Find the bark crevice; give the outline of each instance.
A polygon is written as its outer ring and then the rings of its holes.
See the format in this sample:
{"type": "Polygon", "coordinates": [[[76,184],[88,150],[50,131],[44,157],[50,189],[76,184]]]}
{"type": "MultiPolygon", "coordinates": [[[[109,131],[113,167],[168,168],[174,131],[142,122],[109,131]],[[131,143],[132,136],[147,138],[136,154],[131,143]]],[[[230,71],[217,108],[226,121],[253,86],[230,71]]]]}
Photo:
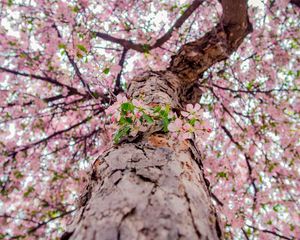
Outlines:
{"type": "Polygon", "coordinates": [[[188,209],[190,216],[192,220],[193,226],[198,237],[198,239],[201,239],[201,234],[198,229],[196,225],[194,217],[191,209],[191,205],[190,200],[187,193],[185,191],[185,194],[184,194],[188,204],[188,209]]]}

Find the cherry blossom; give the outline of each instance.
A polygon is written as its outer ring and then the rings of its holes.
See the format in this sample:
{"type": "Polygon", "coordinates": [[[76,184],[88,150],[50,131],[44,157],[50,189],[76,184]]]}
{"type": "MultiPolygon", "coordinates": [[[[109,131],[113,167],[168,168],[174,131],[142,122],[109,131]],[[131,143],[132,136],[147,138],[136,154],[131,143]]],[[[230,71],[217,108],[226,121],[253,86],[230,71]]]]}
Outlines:
{"type": "MultiPolygon", "coordinates": [[[[127,99],[126,93],[127,88],[133,78],[147,71],[165,71],[173,55],[186,43],[198,39],[220,22],[222,7],[217,0],[203,1],[179,27],[172,28],[177,19],[184,14],[194,1],[106,1],[79,0],[75,1],[21,1],[1,1],[0,30],[0,226],[0,238],[51,239],[59,238],[76,208],[76,201],[87,180],[87,171],[96,158],[113,144],[121,117],[120,106],[131,101],[135,108],[127,115],[135,122],[129,130],[132,138],[155,124],[164,124],[153,112],[153,107],[143,103],[142,99],[127,99]],[[166,41],[157,41],[165,36],[166,41]]],[[[220,216],[226,239],[298,239],[300,235],[299,183],[300,153],[299,87],[300,83],[300,40],[299,2],[285,0],[265,1],[249,1],[249,19],[253,26],[253,31],[230,57],[208,69],[196,84],[203,94],[197,104],[188,104],[181,109],[170,109],[167,118],[166,134],[181,140],[194,139],[203,157],[205,177],[209,180],[212,198],[220,216]]]]}

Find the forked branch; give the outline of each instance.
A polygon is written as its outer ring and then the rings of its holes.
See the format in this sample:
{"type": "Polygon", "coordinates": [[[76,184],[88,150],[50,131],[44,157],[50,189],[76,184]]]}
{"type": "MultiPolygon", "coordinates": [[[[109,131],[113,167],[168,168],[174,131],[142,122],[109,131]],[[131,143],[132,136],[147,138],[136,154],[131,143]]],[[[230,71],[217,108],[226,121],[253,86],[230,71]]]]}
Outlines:
{"type": "Polygon", "coordinates": [[[152,45],[134,43],[133,41],[115,37],[106,33],[100,32],[94,32],[94,34],[98,37],[103,39],[104,40],[115,43],[120,45],[125,49],[132,49],[139,52],[143,52],[152,50],[161,46],[171,38],[173,32],[180,28],[182,25],[189,17],[201,4],[204,0],[194,0],[193,2],[186,10],[176,21],[173,25],[162,37],[158,38],[154,44],[152,45]]]}
{"type": "Polygon", "coordinates": [[[184,84],[189,84],[195,82],[203,73],[205,71],[214,64],[228,58],[240,45],[244,39],[253,29],[248,17],[246,0],[222,0],[221,2],[223,9],[223,15],[220,23],[209,32],[201,38],[183,45],[176,55],[174,55],[168,69],[177,75],[182,79],[184,84]]]}

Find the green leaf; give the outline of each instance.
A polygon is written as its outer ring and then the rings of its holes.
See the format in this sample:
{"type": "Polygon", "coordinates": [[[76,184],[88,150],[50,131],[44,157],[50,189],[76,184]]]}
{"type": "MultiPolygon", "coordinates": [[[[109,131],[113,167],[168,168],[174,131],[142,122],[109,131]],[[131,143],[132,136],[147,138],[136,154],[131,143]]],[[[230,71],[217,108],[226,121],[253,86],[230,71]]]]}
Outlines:
{"type": "Polygon", "coordinates": [[[143,44],[142,48],[143,48],[144,53],[147,53],[148,54],[150,50],[150,45],[148,44],[143,44]]]}
{"type": "Polygon", "coordinates": [[[172,12],[178,7],[175,3],[175,5],[171,6],[170,11],[172,12]]]}
{"type": "Polygon", "coordinates": [[[124,25],[126,31],[130,31],[131,30],[130,23],[126,22],[124,23],[125,27],[124,25]]]}
{"type": "Polygon", "coordinates": [[[169,119],[166,117],[165,116],[162,120],[163,124],[163,130],[164,132],[168,132],[169,119]]]}
{"type": "Polygon", "coordinates": [[[50,218],[54,218],[60,216],[61,215],[61,211],[57,210],[52,210],[51,212],[51,210],[47,212],[47,214],[50,218]]]}
{"type": "Polygon", "coordinates": [[[103,71],[104,74],[109,74],[110,70],[110,68],[105,68],[103,71]]]}
{"type": "Polygon", "coordinates": [[[130,124],[134,123],[133,122],[132,118],[131,117],[127,117],[125,118],[127,123],[130,124]]]}
{"type": "Polygon", "coordinates": [[[18,179],[23,178],[24,175],[19,171],[17,169],[14,173],[14,176],[18,179]]]}
{"type": "Polygon", "coordinates": [[[119,119],[119,124],[122,125],[128,124],[132,124],[133,122],[132,118],[128,117],[121,116],[120,121],[119,119]]]}
{"type": "Polygon", "coordinates": [[[92,93],[92,94],[97,100],[100,96],[100,93],[99,93],[95,91],[95,92],[92,93]]]}
{"type": "Polygon", "coordinates": [[[78,36],[80,39],[84,39],[84,34],[79,32],[78,35],[78,36]]]}
{"type": "Polygon", "coordinates": [[[59,172],[55,172],[54,171],[53,176],[51,180],[53,182],[54,182],[60,179],[64,179],[64,176],[63,175],[58,173],[59,172]]]}
{"type": "Polygon", "coordinates": [[[273,170],[276,166],[276,164],[275,163],[271,163],[269,166],[268,171],[270,172],[274,171],[273,170]]]}
{"type": "Polygon", "coordinates": [[[62,43],[60,43],[59,45],[58,43],[58,48],[61,49],[66,49],[66,45],[62,43]]]}
{"type": "Polygon", "coordinates": [[[144,113],[143,113],[142,117],[149,123],[153,123],[154,121],[150,116],[144,113]]]}
{"type": "Polygon", "coordinates": [[[120,118],[118,122],[119,125],[123,125],[127,123],[126,122],[124,114],[121,114],[120,118]]]}
{"type": "Polygon", "coordinates": [[[72,10],[74,13],[78,13],[80,10],[81,9],[77,6],[76,6],[72,8],[72,10]]]}
{"type": "Polygon", "coordinates": [[[197,120],[196,118],[193,118],[189,120],[190,125],[194,126],[197,120]]]}
{"type": "Polygon", "coordinates": [[[262,183],[263,183],[263,178],[260,174],[259,176],[259,182],[262,183]]]}
{"type": "Polygon", "coordinates": [[[1,240],[4,239],[8,239],[9,235],[8,233],[3,234],[5,233],[0,233],[0,238],[1,240]]]}
{"type": "Polygon", "coordinates": [[[115,143],[119,143],[122,137],[127,136],[130,131],[130,127],[131,126],[127,125],[123,127],[118,130],[114,137],[114,141],[115,143]]]}
{"type": "Polygon", "coordinates": [[[184,13],[186,10],[190,5],[191,4],[184,4],[184,5],[180,7],[180,13],[183,14],[184,14],[184,13]]]}
{"type": "Polygon", "coordinates": [[[24,193],[24,197],[28,197],[30,194],[31,193],[35,190],[34,187],[30,186],[26,189],[28,190],[24,193]]]}
{"type": "Polygon", "coordinates": [[[228,179],[228,176],[226,172],[218,172],[217,175],[217,177],[221,178],[225,178],[228,179]]]}
{"type": "Polygon", "coordinates": [[[133,112],[133,111],[135,108],[135,106],[130,102],[124,102],[126,103],[122,103],[121,106],[121,111],[124,113],[133,112]]]}
{"type": "Polygon", "coordinates": [[[17,44],[17,43],[13,41],[10,41],[8,42],[10,46],[16,46],[17,44]]]}
{"type": "Polygon", "coordinates": [[[278,204],[276,204],[273,208],[274,211],[277,212],[284,210],[282,209],[282,205],[278,204]]]}
{"type": "Polygon", "coordinates": [[[253,88],[254,84],[254,80],[250,81],[249,83],[247,83],[246,87],[250,92],[253,88]]]}
{"type": "Polygon", "coordinates": [[[170,105],[166,105],[165,108],[166,113],[168,114],[170,111],[170,105]]]}
{"type": "Polygon", "coordinates": [[[79,44],[78,43],[77,48],[85,53],[87,53],[87,49],[82,45],[79,44]]]}
{"type": "Polygon", "coordinates": [[[95,32],[91,32],[91,38],[96,38],[97,37],[97,33],[95,32]]]}
{"type": "Polygon", "coordinates": [[[161,110],[161,106],[157,106],[153,108],[153,112],[155,113],[159,113],[161,110]]]}
{"type": "Polygon", "coordinates": [[[168,114],[165,110],[161,110],[160,112],[160,116],[163,118],[168,116],[168,114]]]}

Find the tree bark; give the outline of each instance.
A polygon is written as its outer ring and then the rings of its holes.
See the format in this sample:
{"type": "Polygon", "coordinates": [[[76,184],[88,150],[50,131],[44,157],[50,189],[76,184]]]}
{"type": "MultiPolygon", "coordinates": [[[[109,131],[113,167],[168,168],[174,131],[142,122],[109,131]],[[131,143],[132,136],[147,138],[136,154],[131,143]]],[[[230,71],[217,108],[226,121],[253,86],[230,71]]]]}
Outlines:
{"type": "MultiPolygon", "coordinates": [[[[172,141],[167,134],[160,134],[162,126],[155,124],[145,133],[140,133],[134,138],[123,138],[120,145],[115,146],[95,161],[86,193],[82,196],[79,210],[67,232],[63,235],[61,239],[156,239],[222,239],[222,232],[218,222],[216,211],[211,202],[209,184],[204,175],[200,155],[192,139],[181,143],[172,141]]],[[[222,21],[202,38],[182,46],[178,53],[173,57],[168,70],[157,72],[148,72],[132,80],[128,88],[127,94],[128,98],[142,98],[144,103],[164,106],[169,105],[175,111],[180,110],[188,103],[198,103],[201,93],[196,82],[205,70],[215,63],[229,57],[231,53],[235,51],[252,28],[248,18],[246,0],[222,0],[223,14],[222,21]]],[[[201,0],[194,0],[200,5],[201,0]]]]}
{"type": "Polygon", "coordinates": [[[204,177],[199,153],[190,141],[179,143],[167,139],[165,135],[153,134],[145,140],[137,143],[124,143],[111,149],[94,163],[89,188],[82,198],[82,205],[70,229],[71,239],[148,239],[221,239],[221,232],[214,207],[211,202],[207,182],[204,177]]]}

